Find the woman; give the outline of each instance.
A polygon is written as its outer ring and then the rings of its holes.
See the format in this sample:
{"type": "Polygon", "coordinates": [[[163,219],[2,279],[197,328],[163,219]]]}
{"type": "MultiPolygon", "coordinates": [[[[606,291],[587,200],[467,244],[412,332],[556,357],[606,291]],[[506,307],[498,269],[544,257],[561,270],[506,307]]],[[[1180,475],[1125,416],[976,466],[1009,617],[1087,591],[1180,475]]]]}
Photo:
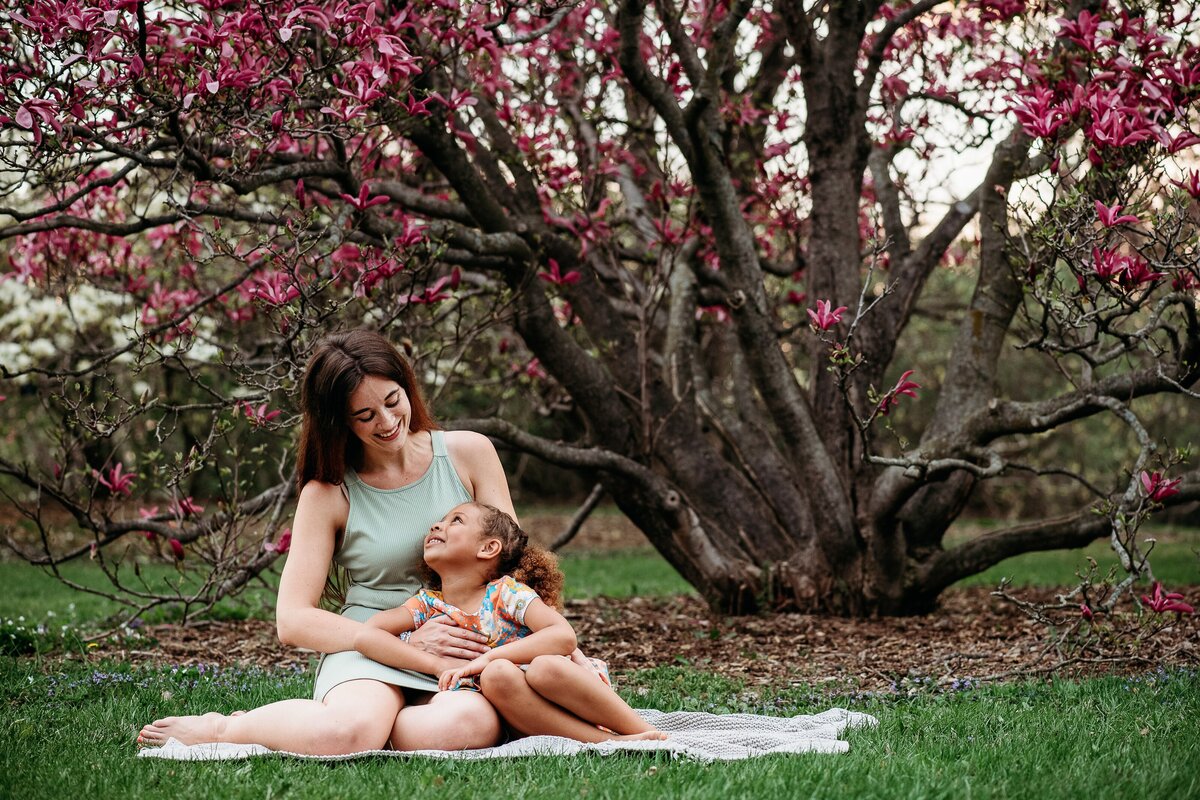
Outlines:
{"type": "Polygon", "coordinates": [[[408,671],[384,666],[354,652],[354,640],[364,621],[380,610],[397,606],[418,590],[423,536],[452,507],[471,500],[495,506],[516,517],[502,467],[491,441],[478,433],[438,431],[423,402],[412,369],[389,342],[378,333],[362,330],[328,336],[317,348],[306,369],[301,396],[303,422],[298,467],[300,490],[289,554],[281,578],[277,606],[278,633],[283,643],[326,653],[319,668],[312,700],[286,700],[230,716],[215,713],[162,719],[144,727],[137,741],[156,746],[172,737],[184,743],[212,742],[259,743],[272,749],[319,755],[343,754],[391,746],[397,750],[486,748],[500,740],[500,722],[494,709],[481,694],[469,692],[436,693],[436,682],[424,675],[462,664],[487,650],[484,635],[442,623],[426,624],[408,640],[418,647],[408,671]],[[351,582],[340,614],[319,608],[332,561],[346,568],[351,582]]]}

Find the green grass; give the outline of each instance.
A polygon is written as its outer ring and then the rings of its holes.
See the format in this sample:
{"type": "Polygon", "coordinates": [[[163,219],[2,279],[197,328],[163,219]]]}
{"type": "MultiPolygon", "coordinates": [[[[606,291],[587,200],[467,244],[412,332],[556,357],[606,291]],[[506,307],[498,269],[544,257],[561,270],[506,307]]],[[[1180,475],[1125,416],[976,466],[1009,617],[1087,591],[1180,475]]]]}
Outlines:
{"type": "MultiPolygon", "coordinates": [[[[76,624],[82,621],[101,621],[123,612],[127,607],[118,602],[99,595],[72,589],[42,568],[32,567],[23,562],[0,562],[0,585],[5,588],[0,594],[0,618],[15,618],[22,615],[40,622],[50,614],[61,623],[76,624]]],[[[170,592],[179,587],[185,592],[194,591],[199,584],[203,565],[196,565],[181,572],[171,565],[162,563],[139,564],[140,578],[134,576],[130,567],[122,568],[119,574],[123,583],[139,590],[170,592]]],[[[264,575],[266,585],[253,583],[237,597],[222,601],[214,609],[211,616],[222,619],[240,619],[273,615],[277,575],[264,575]]],[[[97,564],[85,560],[63,564],[59,568],[62,575],[77,584],[113,593],[112,585],[97,564]]],[[[151,610],[144,618],[150,623],[179,618],[179,610],[165,608],[151,610]]]]}
{"type": "MultiPolygon", "coordinates": [[[[132,738],[141,723],[163,715],[240,708],[309,694],[312,676],[303,672],[246,669],[142,668],[58,658],[0,656],[0,797],[57,798],[65,793],[93,798],[168,797],[210,798],[355,796],[485,798],[519,796],[613,798],[672,797],[1038,798],[1191,796],[1200,792],[1200,750],[1194,746],[1194,722],[1200,711],[1200,680],[1194,672],[1150,673],[1138,679],[1112,678],[996,685],[942,693],[910,680],[893,692],[829,697],[804,684],[771,688],[753,687],[683,665],[621,675],[621,691],[634,706],[676,710],[784,714],[811,713],[837,704],[877,715],[879,729],[851,731],[849,755],[774,756],[750,761],[707,765],[658,755],[524,759],[492,764],[380,759],[331,764],[276,760],[188,764],[136,758],[132,738]]],[[[681,578],[652,552],[635,551],[562,558],[574,596],[675,594],[687,590],[681,578]]],[[[0,563],[0,617],[26,616],[33,623],[55,611],[54,621],[87,626],[113,612],[112,602],[71,591],[47,575],[24,564],[0,563]]],[[[1023,583],[1065,583],[1083,559],[1078,552],[1030,554],[995,569],[1018,567],[1023,583]]],[[[1195,538],[1181,537],[1161,545],[1155,569],[1167,583],[1196,583],[1195,538]]],[[[240,614],[269,615],[270,591],[260,587],[240,614]]],[[[104,581],[95,564],[86,561],[66,568],[76,581],[104,581]]],[[[152,565],[142,571],[151,584],[179,579],[170,565],[152,565]]]]}
{"type": "Polygon", "coordinates": [[[783,714],[810,713],[838,704],[876,715],[879,728],[848,732],[849,755],[776,756],[739,762],[709,765],[657,755],[582,756],[473,763],[379,759],[330,764],[270,759],[236,762],[177,763],[135,758],[133,736],[140,723],[159,715],[238,707],[307,694],[310,680],[306,674],[236,670],[131,669],[121,665],[53,664],[4,658],[0,662],[0,796],[31,800],[69,795],[92,798],[169,797],[207,798],[338,797],[556,798],[733,797],[908,798],[1067,798],[1188,797],[1200,792],[1200,751],[1194,743],[1194,722],[1200,711],[1200,680],[1192,673],[1151,674],[1138,679],[1105,678],[1080,682],[1023,683],[970,689],[960,692],[825,698],[800,685],[775,693],[683,668],[662,668],[629,676],[622,689],[634,705],[662,708],[783,714]]]}
{"type": "Polygon", "coordinates": [[[566,598],[573,599],[596,597],[665,596],[694,593],[694,589],[656,552],[650,549],[640,549],[581,555],[573,554],[560,557],[560,565],[566,577],[566,598]]]}
{"type": "MultiPolygon", "coordinates": [[[[1086,556],[1095,558],[1103,574],[1109,567],[1118,566],[1118,561],[1107,541],[1097,541],[1082,550],[1058,550],[1024,554],[1005,560],[981,573],[959,581],[956,586],[997,586],[1002,577],[1009,577],[1015,586],[1068,586],[1076,584],[1075,572],[1087,569],[1086,556]]],[[[1168,586],[1200,584],[1200,530],[1174,533],[1169,540],[1158,542],[1153,549],[1150,561],[1155,577],[1168,586]]]]}

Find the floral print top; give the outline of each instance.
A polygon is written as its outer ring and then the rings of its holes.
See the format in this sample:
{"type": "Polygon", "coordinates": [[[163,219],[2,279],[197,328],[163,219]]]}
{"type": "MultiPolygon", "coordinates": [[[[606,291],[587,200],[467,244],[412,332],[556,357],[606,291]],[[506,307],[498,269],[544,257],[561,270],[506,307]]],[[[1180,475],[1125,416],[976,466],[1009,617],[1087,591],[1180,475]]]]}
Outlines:
{"type": "MultiPolygon", "coordinates": [[[[538,596],[532,588],[506,575],[487,584],[479,611],[472,615],[445,601],[441,592],[424,588],[402,605],[412,613],[415,630],[435,616],[446,615],[460,627],[480,633],[488,637],[488,646],[494,648],[529,635],[532,631],[524,622],[524,616],[528,607],[538,596]]],[[[601,681],[611,686],[607,665],[602,659],[586,658],[586,663],[601,681]]],[[[456,688],[477,690],[478,684],[474,676],[462,680],[456,688]]]]}
{"type": "Polygon", "coordinates": [[[488,646],[494,648],[528,635],[532,631],[524,623],[525,610],[539,596],[530,587],[506,575],[487,584],[478,613],[468,613],[445,601],[441,592],[427,589],[422,589],[403,604],[412,614],[415,627],[419,627],[434,616],[445,615],[460,627],[480,633],[488,637],[488,646]]]}

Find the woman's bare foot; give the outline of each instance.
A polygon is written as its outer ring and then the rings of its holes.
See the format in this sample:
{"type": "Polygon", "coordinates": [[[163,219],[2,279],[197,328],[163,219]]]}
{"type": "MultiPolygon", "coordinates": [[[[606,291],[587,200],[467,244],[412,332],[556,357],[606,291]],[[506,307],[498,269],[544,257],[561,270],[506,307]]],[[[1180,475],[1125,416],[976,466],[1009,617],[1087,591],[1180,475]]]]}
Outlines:
{"type": "Polygon", "coordinates": [[[665,740],[669,738],[666,732],[658,730],[651,730],[646,732],[624,735],[614,735],[612,741],[634,741],[665,740]]]}
{"type": "Polygon", "coordinates": [[[215,712],[197,716],[169,717],[158,720],[143,727],[137,739],[138,745],[149,746],[162,746],[168,739],[173,738],[186,745],[220,741],[229,717],[215,712]]]}

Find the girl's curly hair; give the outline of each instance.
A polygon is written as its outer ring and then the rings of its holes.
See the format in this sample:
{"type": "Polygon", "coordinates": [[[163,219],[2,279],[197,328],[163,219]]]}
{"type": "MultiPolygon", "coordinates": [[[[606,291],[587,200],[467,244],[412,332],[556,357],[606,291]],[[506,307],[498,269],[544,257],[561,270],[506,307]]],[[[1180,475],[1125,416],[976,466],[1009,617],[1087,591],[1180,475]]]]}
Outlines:
{"type": "MultiPolygon", "coordinates": [[[[481,538],[498,538],[501,543],[501,551],[489,581],[507,575],[528,586],[536,592],[543,602],[559,611],[563,610],[562,597],[564,578],[554,554],[536,545],[529,545],[527,535],[510,515],[495,507],[484,503],[471,503],[483,512],[480,519],[481,529],[481,538]]],[[[440,590],[441,580],[426,564],[422,563],[422,578],[426,585],[440,590]]]]}

